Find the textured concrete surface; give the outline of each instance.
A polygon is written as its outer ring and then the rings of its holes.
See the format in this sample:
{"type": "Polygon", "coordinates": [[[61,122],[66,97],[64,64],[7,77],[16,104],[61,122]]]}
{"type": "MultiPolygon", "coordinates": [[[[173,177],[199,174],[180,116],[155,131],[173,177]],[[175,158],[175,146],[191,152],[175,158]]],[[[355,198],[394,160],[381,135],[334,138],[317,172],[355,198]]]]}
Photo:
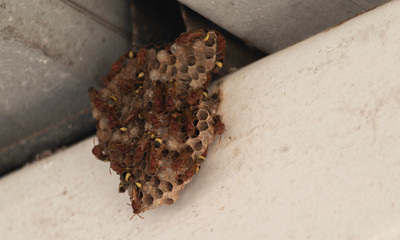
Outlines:
{"type": "Polygon", "coordinates": [[[23,164],[30,159],[37,153],[47,149],[70,143],[93,131],[95,122],[91,119],[90,107],[87,91],[88,86],[99,86],[108,72],[111,65],[120,55],[130,49],[130,37],[129,2],[122,0],[112,2],[99,0],[83,1],[59,1],[53,0],[13,1],[3,0],[0,4],[0,72],[1,76],[0,85],[0,93],[2,97],[0,104],[0,175],[23,164]]]}
{"type": "Polygon", "coordinates": [[[131,28],[129,4],[129,0],[118,0],[114,1],[104,0],[59,0],[66,5],[74,9],[89,18],[99,23],[103,27],[105,27],[114,32],[124,36],[130,39],[131,37],[131,28]]]}
{"type": "Polygon", "coordinates": [[[260,59],[267,55],[263,52],[246,44],[246,43],[234,35],[228,32],[199,14],[182,4],[181,5],[181,11],[182,17],[188,31],[200,29],[214,29],[220,32],[224,37],[226,41],[226,48],[225,53],[224,66],[221,70],[217,72],[213,80],[215,80],[219,77],[224,76],[260,59]]]}
{"type": "Polygon", "coordinates": [[[396,0],[332,29],[263,59],[224,78],[220,84],[224,99],[220,108],[227,129],[219,145],[217,141],[209,150],[207,158],[199,173],[182,193],[176,204],[144,213],[142,219],[136,217],[130,222],[131,210],[127,194],[118,194],[118,176],[109,173],[107,164],[94,159],[90,152],[93,142],[91,138],[53,156],[30,165],[1,179],[0,189],[7,194],[0,194],[0,235],[7,239],[244,239],[315,239],[394,240],[400,238],[400,126],[400,47],[400,1],[396,0]]]}
{"type": "Polygon", "coordinates": [[[268,53],[272,53],[298,42],[304,39],[327,29],[341,23],[346,20],[388,1],[389,0],[337,0],[333,1],[327,0],[272,0],[268,1],[262,0],[254,0],[250,1],[242,0],[230,0],[223,1],[207,0],[203,1],[191,0],[178,0],[194,10],[250,44],[268,53]]]}

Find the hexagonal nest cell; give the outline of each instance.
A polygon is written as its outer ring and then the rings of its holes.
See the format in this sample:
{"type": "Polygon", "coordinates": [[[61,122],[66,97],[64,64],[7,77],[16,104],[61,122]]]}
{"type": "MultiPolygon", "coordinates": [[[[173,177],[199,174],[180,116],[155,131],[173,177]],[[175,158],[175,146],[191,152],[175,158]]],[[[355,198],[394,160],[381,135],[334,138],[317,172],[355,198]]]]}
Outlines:
{"type": "Polygon", "coordinates": [[[117,60],[112,66],[110,72],[105,81],[105,87],[99,91],[89,88],[93,116],[97,121],[97,135],[99,143],[91,150],[97,158],[104,161],[110,161],[110,166],[120,177],[119,192],[128,191],[134,213],[138,214],[147,210],[156,208],[163,204],[172,204],[177,200],[179,193],[198,171],[206,156],[208,147],[214,140],[216,134],[222,134],[224,126],[216,112],[219,96],[208,97],[207,87],[211,79],[211,73],[222,68],[225,46],[225,41],[221,34],[214,30],[199,30],[181,34],[175,41],[164,48],[141,49],[136,53],[130,51],[117,60]]]}

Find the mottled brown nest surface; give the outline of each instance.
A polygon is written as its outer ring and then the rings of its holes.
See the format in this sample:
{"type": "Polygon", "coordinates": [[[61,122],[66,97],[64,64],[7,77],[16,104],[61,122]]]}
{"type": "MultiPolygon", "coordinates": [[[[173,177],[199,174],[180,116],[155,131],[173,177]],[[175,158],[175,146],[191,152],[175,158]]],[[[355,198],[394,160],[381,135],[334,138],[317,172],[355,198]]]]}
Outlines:
{"type": "Polygon", "coordinates": [[[99,143],[91,150],[98,159],[110,162],[110,166],[120,177],[119,192],[129,192],[133,212],[137,214],[164,204],[172,204],[177,200],[179,193],[198,171],[207,154],[207,148],[214,140],[216,134],[222,134],[224,126],[216,112],[219,101],[218,95],[208,96],[207,87],[211,79],[211,73],[222,68],[225,46],[225,41],[221,34],[213,30],[182,33],[175,41],[164,48],[139,49],[138,53],[128,52],[114,63],[105,81],[105,87],[99,91],[89,88],[93,116],[97,121],[97,135],[99,143]]]}

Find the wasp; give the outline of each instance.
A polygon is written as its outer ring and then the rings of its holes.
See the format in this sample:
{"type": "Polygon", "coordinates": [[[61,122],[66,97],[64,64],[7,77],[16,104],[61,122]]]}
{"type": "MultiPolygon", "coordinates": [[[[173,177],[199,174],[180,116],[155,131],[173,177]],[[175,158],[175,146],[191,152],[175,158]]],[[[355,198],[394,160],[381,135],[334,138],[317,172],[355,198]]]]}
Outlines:
{"type": "Polygon", "coordinates": [[[207,90],[205,89],[199,88],[199,89],[192,91],[189,95],[187,99],[187,103],[192,106],[197,105],[204,99],[207,98],[208,94],[207,90]]]}
{"type": "Polygon", "coordinates": [[[191,107],[188,107],[183,110],[183,116],[185,120],[185,125],[186,131],[188,135],[188,136],[192,136],[195,132],[194,121],[192,113],[192,111],[191,107]]]}
{"type": "Polygon", "coordinates": [[[127,153],[123,161],[127,166],[129,165],[130,167],[131,163],[135,162],[134,161],[134,157],[130,152],[130,150],[128,154],[127,153]]]}
{"type": "Polygon", "coordinates": [[[222,135],[222,134],[225,129],[225,125],[223,124],[219,115],[216,115],[214,118],[214,133],[220,135],[219,143],[221,143],[222,135]]]}
{"type": "Polygon", "coordinates": [[[109,114],[108,115],[108,125],[111,129],[116,127],[120,124],[119,123],[116,116],[114,115],[116,114],[111,113],[109,114]]]}
{"type": "Polygon", "coordinates": [[[110,72],[107,76],[105,80],[105,85],[107,86],[110,81],[118,74],[120,73],[122,68],[126,63],[125,64],[126,59],[130,58],[131,60],[134,56],[134,52],[130,51],[129,52],[123,55],[116,61],[112,64],[110,72]]]}
{"type": "Polygon", "coordinates": [[[112,128],[118,125],[118,123],[117,119],[113,113],[112,112],[112,111],[117,104],[117,100],[115,96],[110,96],[110,97],[107,102],[107,104],[103,101],[100,98],[97,91],[93,88],[89,88],[89,98],[90,96],[92,102],[98,110],[104,112],[108,112],[108,122],[110,127],[112,128]]]}
{"type": "Polygon", "coordinates": [[[110,142],[108,146],[108,147],[110,150],[114,150],[118,151],[122,153],[128,153],[130,150],[130,146],[126,144],[115,142],[110,142]]]}
{"type": "Polygon", "coordinates": [[[131,206],[133,210],[134,215],[131,218],[131,219],[136,215],[143,219],[143,217],[139,215],[142,211],[142,207],[140,203],[140,189],[136,187],[132,187],[132,193],[131,206]]]}
{"type": "Polygon", "coordinates": [[[156,112],[162,112],[163,108],[163,97],[165,88],[163,83],[162,85],[162,83],[158,81],[155,85],[154,96],[155,94],[154,101],[153,105],[156,112]]]}
{"type": "Polygon", "coordinates": [[[217,36],[217,45],[216,60],[214,68],[212,70],[214,73],[221,69],[223,66],[224,53],[226,45],[226,41],[223,37],[219,32],[216,32],[217,36]]]}
{"type": "Polygon", "coordinates": [[[118,189],[119,192],[122,193],[126,191],[126,190],[121,182],[120,183],[118,189]]]}
{"type": "Polygon", "coordinates": [[[104,102],[101,99],[96,89],[92,87],[91,86],[88,90],[89,96],[91,100],[91,101],[95,106],[98,110],[103,111],[105,111],[107,107],[106,106],[104,102]]]}
{"type": "Polygon", "coordinates": [[[181,34],[175,41],[175,43],[172,43],[166,46],[168,47],[164,48],[169,52],[174,54],[174,52],[178,50],[177,46],[188,45],[192,43],[196,40],[202,38],[207,40],[204,41],[207,41],[210,35],[203,30],[195,30],[197,31],[186,32],[181,34]]]}
{"type": "Polygon", "coordinates": [[[187,32],[180,35],[175,41],[178,45],[190,44],[192,42],[199,38],[203,37],[204,40],[207,41],[209,37],[208,33],[206,34],[204,30],[194,30],[196,31],[187,32]]]}
{"type": "Polygon", "coordinates": [[[128,94],[134,90],[134,85],[132,79],[128,80],[129,79],[123,79],[119,80],[116,84],[121,91],[123,91],[124,94],[128,94]]]}
{"type": "Polygon", "coordinates": [[[198,164],[194,164],[187,170],[186,170],[184,174],[181,174],[177,177],[183,181],[186,181],[193,177],[199,170],[200,169],[200,165],[198,164]]]}
{"type": "Polygon", "coordinates": [[[186,149],[184,149],[179,156],[172,165],[172,169],[176,172],[179,172],[184,166],[187,162],[192,162],[191,160],[192,156],[192,152],[186,149]]]}
{"type": "Polygon", "coordinates": [[[153,126],[153,127],[157,128],[161,127],[161,123],[157,114],[151,113],[150,111],[142,110],[138,115],[139,118],[146,121],[150,122],[153,126]]]}
{"type": "Polygon", "coordinates": [[[123,120],[125,121],[122,121],[122,125],[126,125],[138,116],[139,109],[136,109],[132,110],[128,116],[123,120]]]}
{"type": "MultiPolygon", "coordinates": [[[[142,68],[147,64],[146,54],[147,56],[147,50],[143,48],[142,48],[138,51],[137,55],[136,70],[137,73],[138,71],[139,75],[140,75],[142,72],[144,77],[144,75],[143,71],[146,70],[142,68]]],[[[139,76],[138,76],[139,78],[141,77],[139,76]]]]}
{"type": "Polygon", "coordinates": [[[160,145],[157,150],[156,144],[154,144],[151,147],[151,152],[150,159],[148,167],[148,173],[152,175],[156,174],[158,166],[158,161],[164,148],[164,144],[162,144],[162,140],[160,139],[155,138],[155,143],[158,142],[159,144],[159,140],[161,140],[161,145],[160,145]]]}
{"type": "Polygon", "coordinates": [[[180,135],[183,124],[179,117],[175,114],[172,114],[171,118],[170,119],[170,124],[168,128],[168,134],[173,136],[177,139],[179,139],[181,143],[183,142],[180,135]]]}
{"type": "Polygon", "coordinates": [[[100,160],[105,161],[107,161],[107,155],[103,153],[103,148],[99,145],[97,145],[93,147],[92,152],[93,155],[100,160]]]}
{"type": "Polygon", "coordinates": [[[217,60],[222,60],[224,57],[224,53],[226,46],[226,41],[223,36],[219,32],[215,31],[217,36],[217,53],[216,51],[217,56],[217,60]]]}
{"type": "Polygon", "coordinates": [[[110,168],[114,170],[116,173],[120,175],[124,173],[126,170],[123,164],[116,161],[112,161],[110,164],[110,168]]]}
{"type": "Polygon", "coordinates": [[[149,142],[152,137],[153,139],[153,135],[147,134],[149,133],[144,133],[141,139],[138,141],[136,151],[135,149],[134,158],[135,162],[138,163],[142,160],[146,149],[149,142]]]}
{"type": "Polygon", "coordinates": [[[166,96],[166,111],[171,112],[173,112],[175,109],[175,103],[174,98],[176,95],[176,90],[175,92],[176,84],[176,80],[171,80],[166,84],[165,88],[166,96]]]}
{"type": "Polygon", "coordinates": [[[215,134],[221,135],[225,129],[225,125],[223,124],[219,115],[216,115],[214,118],[214,130],[215,134]]]}

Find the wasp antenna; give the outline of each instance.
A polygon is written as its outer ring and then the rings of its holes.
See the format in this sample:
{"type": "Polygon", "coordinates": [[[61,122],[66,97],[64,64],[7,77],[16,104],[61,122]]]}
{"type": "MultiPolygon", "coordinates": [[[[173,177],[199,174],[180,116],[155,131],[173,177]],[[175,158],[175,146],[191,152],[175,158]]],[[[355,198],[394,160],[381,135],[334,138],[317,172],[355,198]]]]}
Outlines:
{"type": "Polygon", "coordinates": [[[133,214],[131,218],[129,219],[132,220],[134,216],[137,216],[141,218],[142,219],[143,219],[145,218],[138,214],[133,214]]]}

